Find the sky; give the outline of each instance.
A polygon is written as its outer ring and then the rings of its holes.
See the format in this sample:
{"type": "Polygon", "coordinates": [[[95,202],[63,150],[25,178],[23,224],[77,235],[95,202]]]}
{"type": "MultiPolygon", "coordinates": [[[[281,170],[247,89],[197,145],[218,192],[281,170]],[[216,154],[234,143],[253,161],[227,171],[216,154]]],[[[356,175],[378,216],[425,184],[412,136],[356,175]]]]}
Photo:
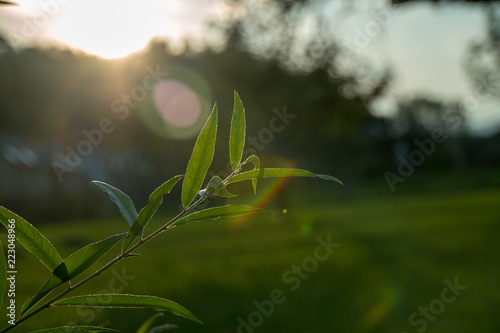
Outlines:
{"type": "MultiPolygon", "coordinates": [[[[413,95],[422,95],[432,97],[438,100],[454,100],[462,102],[476,99],[476,93],[464,66],[468,48],[473,41],[483,40],[486,36],[487,28],[482,7],[477,5],[455,5],[437,6],[427,1],[414,4],[407,4],[396,10],[386,7],[387,11],[355,16],[341,25],[342,41],[358,54],[373,63],[390,63],[394,74],[394,79],[388,92],[388,97],[375,105],[374,113],[380,115],[392,115],[395,111],[395,101],[413,95]]],[[[469,129],[473,134],[484,135],[491,134],[500,127],[500,102],[488,96],[468,110],[468,119],[469,129]]]]}
{"type": "MultiPolygon", "coordinates": [[[[395,100],[417,94],[459,100],[474,98],[474,90],[463,66],[467,49],[472,41],[484,39],[487,30],[481,6],[465,6],[459,5],[437,6],[424,2],[402,6],[397,10],[387,5],[380,10],[360,11],[340,23],[337,30],[340,39],[358,54],[373,63],[390,63],[395,75],[387,98],[374,105],[374,113],[380,115],[390,115],[394,113],[395,100]]],[[[19,0],[20,7],[2,8],[0,29],[9,31],[15,43],[20,45],[46,41],[67,45],[109,59],[118,58],[140,50],[154,37],[167,38],[180,48],[184,37],[204,38],[205,34],[204,22],[209,19],[224,17],[229,8],[215,0],[168,1],[96,0],[77,1],[63,0],[36,1],[32,0],[19,0]]],[[[500,102],[492,98],[486,98],[473,107],[468,114],[470,130],[476,134],[488,134],[500,127],[500,102]]]]}
{"type": "Polygon", "coordinates": [[[209,19],[213,19],[223,14],[225,8],[214,0],[194,0],[190,1],[172,0],[168,1],[156,0],[143,1],[127,0],[88,0],[82,1],[60,0],[16,0],[19,6],[1,7],[0,29],[9,31],[13,42],[19,45],[28,45],[42,41],[67,45],[104,58],[111,59],[123,57],[133,52],[141,51],[153,37],[166,38],[178,45],[184,37],[201,38],[205,35],[204,22],[209,19]]]}

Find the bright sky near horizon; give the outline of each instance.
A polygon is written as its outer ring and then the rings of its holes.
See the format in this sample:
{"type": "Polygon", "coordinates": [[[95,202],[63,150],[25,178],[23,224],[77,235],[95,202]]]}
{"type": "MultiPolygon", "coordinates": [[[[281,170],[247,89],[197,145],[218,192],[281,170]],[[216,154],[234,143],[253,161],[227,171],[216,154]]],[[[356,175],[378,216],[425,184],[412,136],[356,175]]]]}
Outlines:
{"type": "MultiPolygon", "coordinates": [[[[463,66],[467,49],[471,41],[484,39],[486,35],[485,17],[481,6],[459,5],[436,6],[428,3],[406,4],[398,12],[391,12],[389,17],[375,16],[371,13],[359,13],[342,22],[338,33],[343,41],[352,45],[360,55],[376,63],[389,62],[392,66],[395,76],[389,92],[392,99],[419,94],[443,98],[463,99],[474,95],[473,88],[463,66]]],[[[50,41],[65,44],[105,58],[118,58],[140,50],[154,37],[165,38],[178,42],[187,36],[201,39],[204,35],[204,21],[224,15],[226,8],[214,0],[171,1],[92,0],[80,1],[58,0],[47,1],[19,0],[20,7],[1,7],[0,22],[0,31],[8,30],[20,44],[32,41],[50,41]]],[[[500,102],[494,99],[482,101],[469,115],[469,124],[474,133],[486,133],[500,127],[500,102]]],[[[377,109],[378,114],[391,114],[391,99],[387,99],[386,103],[380,103],[377,109]]]]}
{"type": "Polygon", "coordinates": [[[43,1],[31,0],[18,0],[19,6],[12,6],[0,8],[5,13],[0,18],[0,27],[1,31],[8,30],[14,42],[24,45],[34,42],[45,41],[64,44],[107,59],[120,58],[143,49],[151,39],[156,37],[168,39],[176,44],[186,37],[197,38],[203,38],[205,33],[205,21],[223,14],[223,6],[218,5],[214,0],[197,0],[189,1],[173,0],[169,1],[151,0],[142,2],[131,0],[88,0],[84,1],[54,0],[43,1]]]}
{"type": "MultiPolygon", "coordinates": [[[[399,11],[392,13],[385,22],[376,16],[360,18],[353,30],[345,35],[353,41],[370,28],[370,23],[374,21],[385,27],[377,34],[372,34],[373,38],[366,34],[370,43],[360,50],[360,54],[375,62],[390,62],[395,74],[389,93],[393,97],[398,98],[415,95],[429,96],[441,100],[447,99],[462,102],[477,98],[476,93],[464,66],[468,50],[472,42],[485,39],[487,30],[483,8],[479,5],[471,5],[453,4],[438,6],[428,2],[404,5],[399,11]]],[[[478,134],[488,134],[500,128],[500,101],[493,98],[486,98],[475,107],[469,110],[469,127],[472,132],[478,134]]],[[[393,110],[389,107],[380,107],[380,114],[390,114],[393,110]]]]}

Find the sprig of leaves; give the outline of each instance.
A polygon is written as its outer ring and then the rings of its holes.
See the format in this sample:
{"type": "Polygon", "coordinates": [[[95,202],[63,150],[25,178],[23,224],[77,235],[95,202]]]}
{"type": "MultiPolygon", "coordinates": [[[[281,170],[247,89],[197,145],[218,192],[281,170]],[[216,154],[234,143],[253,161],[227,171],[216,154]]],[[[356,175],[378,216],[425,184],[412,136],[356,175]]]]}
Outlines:
{"type": "MultiPolygon", "coordinates": [[[[200,211],[190,212],[210,195],[230,198],[236,196],[227,190],[227,185],[241,181],[250,180],[255,194],[258,179],[273,177],[314,177],[341,183],[337,178],[300,169],[268,168],[261,168],[259,156],[253,155],[249,156],[242,162],[245,143],[246,128],[245,109],[237,92],[235,90],[233,114],[231,122],[229,146],[229,156],[232,172],[225,180],[215,175],[208,183],[206,188],[200,191],[213,159],[218,125],[218,111],[216,103],[197,139],[187,166],[186,174],[173,177],[152,192],[147,205],[138,213],[130,197],[119,189],[103,182],[97,181],[92,182],[106,192],[119,209],[129,227],[127,231],[88,245],[82,248],[63,260],[52,244],[35,227],[19,216],[4,207],[0,207],[0,222],[8,229],[9,220],[15,219],[17,240],[29,251],[35,255],[51,272],[48,278],[37,293],[24,304],[21,310],[21,317],[16,321],[16,326],[29,318],[50,307],[59,306],[123,307],[132,308],[150,308],[157,311],[167,311],[199,323],[202,322],[185,308],[171,300],[147,295],[99,294],[64,298],[67,294],[96,277],[110,267],[123,259],[137,255],[133,251],[166,230],[190,222],[256,213],[262,211],[246,205],[228,205],[212,207],[200,211]],[[178,215],[147,236],[143,236],[145,228],[163,202],[163,197],[169,193],[183,177],[181,198],[183,209],[178,215]],[[87,277],[72,286],[71,282],[96,263],[123,239],[120,253],[87,277]],[[67,289],[34,309],[34,307],[59,286],[67,282],[67,289]],[[242,172],[242,165],[253,164],[253,170],[242,172]],[[104,304],[98,300],[103,297],[110,300],[104,304]],[[197,195],[201,196],[195,201],[197,195]],[[134,243],[138,237],[139,241],[134,243]]],[[[107,328],[88,326],[71,326],[72,332],[113,331],[107,328]]],[[[6,270],[4,257],[0,256],[0,293],[5,286],[5,276],[6,270]]],[[[157,316],[153,316],[140,327],[138,332],[145,332],[151,327],[157,316]]],[[[63,332],[69,327],[59,327],[36,332],[63,332]]],[[[159,332],[173,327],[163,325],[153,329],[159,332]]],[[[15,327],[11,325],[0,332],[5,332],[15,327]]]]}

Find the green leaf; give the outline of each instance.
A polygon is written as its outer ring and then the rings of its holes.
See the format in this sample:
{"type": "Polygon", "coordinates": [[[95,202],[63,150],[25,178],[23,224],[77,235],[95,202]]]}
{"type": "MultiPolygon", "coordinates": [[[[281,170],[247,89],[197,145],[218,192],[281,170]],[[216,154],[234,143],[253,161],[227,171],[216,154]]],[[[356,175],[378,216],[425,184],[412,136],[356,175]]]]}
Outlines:
{"type": "MultiPolygon", "coordinates": [[[[80,274],[95,263],[103,256],[119,241],[127,235],[123,233],[121,234],[114,235],[102,240],[88,245],[77,251],[68,257],[64,262],[68,273],[68,277],[66,281],[72,279],[80,274]]],[[[57,276],[56,272],[53,273],[57,276]]]]}
{"type": "Polygon", "coordinates": [[[170,300],[154,296],[140,295],[116,294],[100,294],[98,295],[93,295],[77,296],[64,299],[57,301],[52,305],[59,306],[64,305],[90,307],[117,308],[151,308],[157,311],[168,311],[174,314],[194,321],[199,323],[203,323],[189,311],[180,305],[170,300]],[[103,299],[110,299],[110,301],[105,303],[101,301],[103,299]]]}
{"type": "Polygon", "coordinates": [[[328,175],[320,174],[316,174],[317,177],[324,180],[328,180],[337,182],[341,184],[342,185],[344,185],[340,180],[335,177],[328,175]]]}
{"type": "Polygon", "coordinates": [[[222,184],[223,182],[221,178],[217,176],[214,176],[209,182],[206,189],[208,193],[214,195],[227,198],[231,197],[235,197],[236,195],[231,193],[226,189],[225,185],[222,184]]]}
{"type": "Polygon", "coordinates": [[[175,223],[176,225],[184,223],[196,221],[204,219],[217,219],[221,217],[233,217],[262,211],[261,209],[257,209],[246,205],[226,205],[224,206],[214,207],[195,212],[184,217],[180,219],[175,223]]]}
{"type": "Polygon", "coordinates": [[[120,211],[125,218],[129,225],[132,226],[138,216],[134,205],[130,197],[123,192],[117,188],[103,182],[96,181],[91,182],[95,184],[104,191],[108,193],[111,200],[113,202],[117,205],[120,211]]]}
{"type": "Polygon", "coordinates": [[[8,230],[9,220],[14,220],[15,222],[16,240],[24,246],[28,251],[32,253],[48,268],[52,271],[53,270],[62,263],[62,258],[48,239],[43,236],[34,226],[16,214],[3,207],[0,207],[0,221],[8,230]]]}
{"type": "Polygon", "coordinates": [[[245,117],[245,111],[242,103],[238,93],[234,90],[234,106],[231,124],[230,135],[230,142],[229,146],[230,150],[230,161],[232,169],[236,170],[240,164],[243,152],[245,141],[246,124],[245,117]]]}
{"type": "Polygon", "coordinates": [[[179,328],[177,325],[171,324],[166,324],[158,326],[157,326],[153,328],[146,332],[149,333],[160,333],[169,330],[179,328]]]}
{"type": "Polygon", "coordinates": [[[319,174],[315,174],[306,170],[298,169],[272,168],[265,168],[263,169],[255,170],[251,171],[243,172],[232,177],[227,181],[227,184],[250,179],[257,178],[283,177],[297,176],[302,177],[317,177],[322,179],[334,181],[339,183],[342,185],[344,184],[336,178],[332,176],[319,174]]]}
{"type": "Polygon", "coordinates": [[[1,242],[0,243],[0,252],[1,250],[0,257],[0,308],[2,308],[3,298],[4,293],[6,284],[7,272],[5,259],[1,242]]]}
{"type": "Polygon", "coordinates": [[[182,188],[182,201],[183,207],[187,207],[194,199],[200,190],[209,167],[210,167],[214,154],[218,117],[217,104],[215,104],[212,112],[208,118],[198,137],[188,164],[182,188]]]}
{"type": "Polygon", "coordinates": [[[51,274],[45,283],[36,294],[25,302],[22,307],[20,312],[22,316],[40,301],[54,289],[63,283],[64,281],[60,278],[53,274],[51,274]]]}
{"type": "Polygon", "coordinates": [[[161,312],[155,314],[146,320],[139,328],[136,332],[137,333],[147,333],[148,331],[154,323],[158,318],[164,315],[165,314],[161,312]]]}
{"type": "MultiPolygon", "coordinates": [[[[251,155],[245,160],[244,164],[249,163],[253,163],[254,165],[254,170],[259,170],[260,168],[260,159],[255,155],[251,155]]],[[[257,182],[258,179],[257,178],[253,178],[252,180],[252,184],[254,192],[254,194],[256,194],[257,182]]]]}
{"type": "Polygon", "coordinates": [[[59,327],[32,331],[29,333],[74,333],[99,332],[118,332],[120,331],[114,329],[95,326],[63,326],[59,327]]]}
{"type": "Polygon", "coordinates": [[[72,279],[83,272],[92,265],[104,255],[121,239],[127,235],[124,233],[122,234],[114,235],[95,243],[88,245],[72,254],[62,263],[56,268],[46,282],[38,292],[24,304],[21,310],[21,314],[23,314],[29,310],[55,288],[63,283],[72,279]]]}
{"type": "Polygon", "coordinates": [[[135,239],[137,237],[142,234],[144,229],[156,212],[158,208],[163,201],[163,196],[169,193],[172,189],[183,176],[182,175],[178,175],[165,182],[152,193],[149,198],[148,204],[140,211],[136,220],[133,224],[126,237],[123,243],[122,252],[125,252],[135,239]]]}
{"type": "Polygon", "coordinates": [[[183,176],[184,175],[178,175],[165,182],[154,191],[152,193],[149,198],[149,202],[140,212],[137,219],[138,224],[145,226],[150,220],[153,216],[163,201],[163,196],[169,193],[172,189],[183,176]]]}

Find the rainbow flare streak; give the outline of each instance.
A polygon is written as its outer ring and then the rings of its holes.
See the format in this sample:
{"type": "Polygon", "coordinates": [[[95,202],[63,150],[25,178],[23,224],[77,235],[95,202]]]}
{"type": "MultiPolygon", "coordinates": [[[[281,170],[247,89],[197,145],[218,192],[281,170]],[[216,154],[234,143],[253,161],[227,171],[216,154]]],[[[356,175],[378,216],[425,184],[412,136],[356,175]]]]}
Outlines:
{"type": "MultiPolygon", "coordinates": [[[[268,179],[266,186],[257,186],[257,194],[254,199],[250,201],[249,205],[256,208],[262,208],[266,206],[283,188],[290,178],[291,177],[285,177],[281,178],[274,178],[269,181],[268,179]]],[[[231,229],[235,229],[239,227],[249,220],[254,214],[247,214],[234,219],[229,225],[231,229]]]]}

